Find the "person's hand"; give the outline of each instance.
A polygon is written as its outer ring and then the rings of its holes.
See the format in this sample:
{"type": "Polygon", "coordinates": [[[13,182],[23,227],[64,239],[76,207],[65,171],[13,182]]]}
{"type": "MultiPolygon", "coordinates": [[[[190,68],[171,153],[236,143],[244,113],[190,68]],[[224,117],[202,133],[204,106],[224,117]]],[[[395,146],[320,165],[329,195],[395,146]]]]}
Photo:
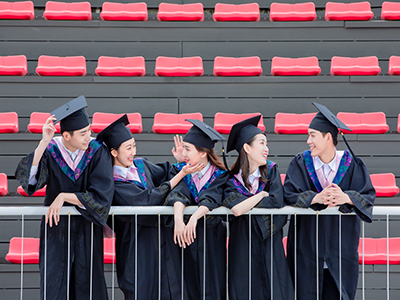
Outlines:
{"type": "Polygon", "coordinates": [[[314,204],[320,204],[329,205],[327,204],[326,203],[326,198],[328,189],[329,185],[314,197],[311,203],[311,205],[314,204]]]}
{"type": "Polygon", "coordinates": [[[326,188],[326,190],[324,198],[324,204],[329,206],[330,207],[341,205],[348,203],[353,205],[353,203],[348,195],[343,192],[341,188],[337,185],[333,183],[326,188]]]}
{"type": "Polygon", "coordinates": [[[60,211],[65,201],[65,195],[64,193],[60,193],[54,200],[52,204],[50,206],[48,211],[46,215],[46,224],[49,223],[50,225],[51,228],[53,224],[53,220],[54,220],[54,224],[57,226],[60,219],[60,211]]]}
{"type": "Polygon", "coordinates": [[[51,115],[46,121],[42,129],[42,139],[44,142],[48,144],[54,136],[56,130],[55,126],[53,122],[57,120],[56,119],[54,115],[51,115]]]}
{"type": "Polygon", "coordinates": [[[195,173],[201,171],[205,166],[204,164],[199,163],[191,167],[191,165],[190,164],[186,164],[182,169],[185,175],[195,173]]]}
{"type": "Polygon", "coordinates": [[[174,233],[174,243],[179,245],[181,247],[186,248],[186,245],[184,239],[185,223],[184,225],[183,219],[179,219],[181,220],[175,220],[174,233]]]}
{"type": "Polygon", "coordinates": [[[176,160],[176,161],[180,163],[184,161],[183,156],[183,140],[182,136],[177,135],[175,136],[174,137],[174,142],[175,146],[173,147],[171,151],[176,160]]]}
{"type": "Polygon", "coordinates": [[[197,218],[196,218],[192,216],[191,217],[185,228],[184,234],[184,238],[187,245],[189,245],[193,243],[195,238],[196,238],[196,234],[197,218]]]}
{"type": "Polygon", "coordinates": [[[264,198],[269,196],[269,192],[265,191],[261,191],[262,195],[263,193],[262,197],[264,198]]]}

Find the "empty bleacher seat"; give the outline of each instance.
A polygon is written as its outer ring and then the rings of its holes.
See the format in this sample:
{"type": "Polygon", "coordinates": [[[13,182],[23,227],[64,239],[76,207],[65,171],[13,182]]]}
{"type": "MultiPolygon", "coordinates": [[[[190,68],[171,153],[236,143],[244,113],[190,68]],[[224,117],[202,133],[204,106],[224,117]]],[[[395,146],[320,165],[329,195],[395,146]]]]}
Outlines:
{"type": "Polygon", "coordinates": [[[75,56],[65,57],[51,56],[41,55],[38,60],[38,65],[36,69],[37,74],[44,76],[85,76],[87,72],[86,69],[86,61],[84,56],[75,56]]]}
{"type": "Polygon", "coordinates": [[[144,76],[146,71],[145,70],[145,61],[144,57],[140,56],[134,57],[115,57],[101,56],[98,60],[98,64],[95,70],[96,74],[100,76],[144,76]]]}
{"type": "Polygon", "coordinates": [[[399,189],[396,185],[396,181],[395,177],[393,173],[384,173],[382,174],[372,174],[370,175],[372,183],[375,189],[377,198],[378,197],[392,197],[399,193],[399,189]]]}
{"type": "Polygon", "coordinates": [[[400,75],[400,56],[391,56],[389,59],[389,69],[388,71],[389,75],[400,75]]]}
{"type": "Polygon", "coordinates": [[[215,6],[213,17],[214,21],[260,21],[260,11],[258,3],[238,4],[237,5],[233,4],[229,4],[217,3],[215,6]]]}
{"type": "Polygon", "coordinates": [[[12,263],[19,264],[23,263],[24,264],[39,264],[39,246],[40,242],[39,238],[34,238],[26,237],[22,239],[21,237],[13,237],[10,241],[8,254],[7,252],[6,256],[6,260],[12,263]],[[21,244],[23,239],[23,245],[21,244]]]}
{"type": "Polygon", "coordinates": [[[261,59],[257,56],[236,58],[232,57],[227,57],[217,56],[214,60],[214,71],[213,69],[214,76],[258,76],[262,74],[261,59]]]}
{"type": "Polygon", "coordinates": [[[161,2],[159,6],[157,16],[158,21],[204,21],[204,11],[202,3],[182,4],[175,4],[165,3],[161,2]]]}
{"type": "MultiPolygon", "coordinates": [[[[44,197],[46,194],[46,186],[44,186],[44,187],[36,191],[31,197],[44,197]]],[[[17,191],[17,193],[25,197],[28,197],[28,195],[22,187],[23,186],[18,186],[17,191]]]]}
{"type": "Polygon", "coordinates": [[[278,134],[307,134],[309,125],[311,121],[317,113],[305,113],[301,114],[287,113],[277,113],[275,117],[275,126],[274,131],[278,134]]]}
{"type": "Polygon", "coordinates": [[[273,2],[270,7],[270,15],[269,17],[270,21],[312,21],[316,20],[317,14],[316,15],[315,4],[312,2],[291,4],[283,3],[279,3],[273,2]]]}
{"type": "MultiPolygon", "coordinates": [[[[387,238],[364,238],[364,263],[370,265],[387,265],[389,257],[389,264],[392,265],[396,264],[400,264],[400,238],[389,238],[389,256],[388,258],[387,243],[388,242],[387,238]]],[[[359,262],[361,265],[363,261],[362,248],[362,238],[360,238],[358,250],[359,254],[359,262]]]]}
{"type": "Polygon", "coordinates": [[[45,10],[42,16],[47,20],[77,20],[88,21],[92,19],[91,6],[90,2],[77,2],[71,3],[61,2],[49,1],[46,3],[45,10]]]}
{"type": "MultiPolygon", "coordinates": [[[[113,122],[122,116],[124,114],[120,114],[106,113],[97,112],[93,114],[91,128],[92,132],[97,133],[101,131],[113,122]]],[[[141,133],[142,131],[142,117],[140,113],[128,113],[127,115],[130,123],[130,124],[126,126],[129,128],[132,133],[141,133]]]]}
{"type": "Polygon", "coordinates": [[[5,196],[8,192],[8,184],[7,175],[4,173],[0,173],[0,196],[5,196]]]}
{"type": "Polygon", "coordinates": [[[113,237],[111,238],[104,238],[104,263],[107,264],[116,263],[115,250],[115,238],[113,237]]]}
{"type": "MultiPolygon", "coordinates": [[[[229,134],[233,125],[236,123],[257,115],[260,115],[260,113],[245,113],[241,114],[227,113],[223,113],[219,112],[215,114],[214,119],[214,129],[220,133],[225,134],[229,134]]],[[[260,120],[257,127],[264,132],[265,131],[265,127],[263,121],[263,117],[261,116],[260,120]]]]}
{"type": "Polygon", "coordinates": [[[100,14],[101,19],[107,21],[148,21],[148,14],[147,5],[145,2],[133,3],[120,3],[104,2],[102,6],[102,10],[100,14]]]}
{"type": "Polygon", "coordinates": [[[377,75],[381,72],[381,68],[379,66],[379,62],[377,56],[359,57],[354,58],[350,57],[342,57],[334,56],[331,60],[330,72],[332,76],[338,76],[361,75],[377,75]]]}
{"type": "Polygon", "coordinates": [[[0,1],[0,19],[12,19],[27,20],[31,20],[35,18],[34,9],[34,3],[31,1],[9,2],[7,1],[0,1]]]}
{"type": "Polygon", "coordinates": [[[0,75],[9,76],[24,76],[27,74],[28,70],[27,63],[27,59],[25,55],[17,55],[13,56],[0,56],[0,75]]]}
{"type": "MultiPolygon", "coordinates": [[[[30,117],[30,122],[27,127],[28,131],[32,133],[42,133],[42,130],[44,125],[46,121],[50,116],[50,113],[33,112],[30,117]]],[[[60,127],[59,122],[55,125],[56,127],[56,133],[59,133],[60,131],[60,127]]]]}
{"type": "Polygon", "coordinates": [[[352,113],[338,112],[337,117],[349,127],[352,131],[343,130],[344,133],[361,134],[382,134],[388,131],[389,127],[386,122],[386,116],[383,112],[361,113],[352,113]]]}
{"type": "Polygon", "coordinates": [[[192,57],[188,57],[180,58],[159,56],[156,60],[155,69],[155,74],[158,76],[178,76],[182,77],[193,76],[202,76],[204,72],[202,58],[198,56],[192,57]]]}
{"type": "Polygon", "coordinates": [[[282,184],[283,186],[285,181],[286,175],[287,174],[280,174],[282,184]]]}
{"type": "Polygon", "coordinates": [[[19,131],[19,127],[18,116],[16,112],[2,112],[4,113],[0,113],[0,133],[16,133],[19,131]]]}
{"type": "Polygon", "coordinates": [[[319,65],[318,58],[314,56],[313,57],[293,58],[273,57],[271,65],[271,75],[276,76],[316,76],[321,73],[321,69],[319,65]]]}
{"type": "Polygon", "coordinates": [[[400,3],[398,2],[390,2],[386,1],[382,3],[381,14],[381,19],[384,20],[400,20],[400,3]]]}
{"type": "Polygon", "coordinates": [[[152,128],[153,132],[157,133],[166,134],[183,134],[187,133],[190,128],[194,125],[184,119],[197,119],[203,122],[203,117],[201,113],[172,114],[170,113],[156,113],[154,117],[154,122],[152,128]]]}
{"type": "Polygon", "coordinates": [[[372,12],[370,3],[367,1],[363,1],[365,2],[345,3],[327,2],[325,9],[325,19],[328,21],[341,21],[362,20],[369,20],[374,17],[374,13],[372,12]]]}

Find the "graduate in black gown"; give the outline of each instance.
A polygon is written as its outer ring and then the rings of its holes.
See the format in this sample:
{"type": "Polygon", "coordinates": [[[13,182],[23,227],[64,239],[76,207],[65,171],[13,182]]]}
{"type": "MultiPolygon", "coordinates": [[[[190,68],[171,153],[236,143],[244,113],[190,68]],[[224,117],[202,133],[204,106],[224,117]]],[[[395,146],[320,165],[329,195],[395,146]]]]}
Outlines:
{"type": "Polygon", "coordinates": [[[183,150],[181,158],[176,156],[177,160],[185,162],[174,165],[176,174],[186,165],[203,164],[204,168],[199,172],[188,175],[171,191],[166,200],[166,205],[174,206],[174,242],[184,248],[184,280],[186,288],[184,298],[189,299],[207,299],[211,300],[226,299],[226,240],[227,236],[225,223],[220,216],[206,216],[205,222],[203,217],[206,213],[219,206],[215,203],[221,203],[225,184],[228,178],[228,174],[223,164],[218,158],[214,150],[214,143],[225,138],[209,126],[198,120],[186,120],[194,124],[184,138],[182,144],[183,150]],[[186,206],[198,206],[196,212],[189,218],[183,215],[183,211],[186,206]],[[204,249],[204,232],[206,228],[205,238],[206,246],[204,249]],[[202,271],[205,266],[205,272],[202,271]]]}
{"type": "Polygon", "coordinates": [[[106,223],[114,190],[111,157],[106,147],[90,137],[90,130],[89,119],[85,109],[87,105],[84,97],[80,96],[51,113],[43,128],[43,136],[36,150],[25,157],[19,162],[15,175],[28,195],[32,195],[37,190],[47,185],[44,205],[49,207],[48,213],[42,219],[40,230],[40,241],[39,260],[41,288],[41,299],[66,299],[69,293],[69,299],[83,300],[88,299],[108,299],[103,266],[103,227],[106,223]],[[59,216],[61,207],[74,205],[82,216],[59,216]],[[61,137],[53,137],[56,130],[54,122],[61,121],[61,137]],[[68,261],[68,250],[70,250],[70,257],[68,261]],[[70,222],[70,236],[68,230],[70,222]],[[69,288],[66,284],[69,279],[69,288]]]}
{"type": "Polygon", "coordinates": [[[336,206],[344,215],[340,216],[317,216],[298,215],[291,219],[288,238],[288,259],[293,279],[297,279],[297,295],[299,300],[317,299],[340,299],[340,281],[342,286],[341,295],[342,299],[355,299],[359,268],[358,250],[360,231],[360,221],[372,222],[372,213],[375,197],[375,191],[371,183],[370,177],[364,163],[350,151],[336,151],[338,128],[351,130],[338,119],[323,105],[313,103],[319,111],[309,126],[307,143],[311,149],[295,155],[288,168],[284,185],[285,199],[288,205],[301,208],[310,208],[317,211],[336,206]],[[351,212],[357,215],[345,215],[351,212]],[[339,229],[339,222],[341,222],[341,233],[339,229]],[[320,283],[317,288],[317,277],[320,283]]]}
{"type": "Polygon", "coordinates": [[[249,215],[241,216],[254,207],[261,208],[280,208],[284,206],[283,191],[279,170],[275,163],[267,159],[269,151],[266,136],[257,126],[261,116],[259,115],[235,124],[232,129],[228,139],[227,151],[236,150],[239,155],[231,170],[231,177],[227,183],[222,204],[232,210],[235,216],[230,222],[230,232],[228,252],[229,256],[228,270],[229,286],[229,299],[235,300],[240,299],[252,299],[294,299],[294,290],[282,243],[282,229],[287,220],[287,215],[252,215],[249,225],[249,215]],[[249,275],[251,267],[251,284],[249,284],[249,275]],[[252,249],[249,254],[249,245],[252,249]]]}
{"type": "MultiPolygon", "coordinates": [[[[116,260],[118,283],[127,300],[136,299],[150,300],[163,299],[178,299],[181,294],[179,259],[180,252],[178,246],[170,247],[169,242],[172,238],[171,229],[160,226],[163,246],[159,244],[158,216],[137,216],[137,222],[134,216],[115,216],[114,225],[111,219],[109,223],[116,233],[116,260]],[[161,255],[161,278],[159,274],[159,251],[161,255]],[[159,292],[159,281],[162,285],[159,292]],[[167,239],[168,245],[163,242],[167,239]]],[[[169,163],[154,164],[144,158],[135,158],[136,152],[136,143],[132,134],[126,126],[129,122],[126,114],[124,115],[98,134],[97,139],[105,142],[113,158],[113,169],[115,189],[113,202],[113,206],[153,206],[162,205],[168,192],[186,175],[201,169],[200,165],[191,167],[186,166],[175,176],[169,181],[170,167],[169,163]]]]}

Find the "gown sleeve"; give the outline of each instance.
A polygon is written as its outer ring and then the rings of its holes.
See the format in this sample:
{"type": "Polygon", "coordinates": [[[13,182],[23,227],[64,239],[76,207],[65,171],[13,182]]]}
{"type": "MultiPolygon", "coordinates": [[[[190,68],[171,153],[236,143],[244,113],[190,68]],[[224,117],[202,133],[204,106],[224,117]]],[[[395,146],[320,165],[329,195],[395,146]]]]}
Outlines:
{"type": "MultiPolygon", "coordinates": [[[[184,204],[185,206],[189,206],[190,205],[190,201],[191,193],[189,188],[184,180],[181,180],[175,187],[175,188],[171,190],[166,199],[164,205],[169,206],[174,206],[175,202],[180,202],[184,204]]],[[[171,176],[174,176],[179,173],[179,169],[175,166],[172,166],[171,172],[171,176]]]]}
{"type": "Polygon", "coordinates": [[[112,163],[110,154],[104,145],[102,145],[92,159],[91,163],[92,167],[89,174],[87,174],[88,178],[88,184],[85,192],[75,192],[75,194],[86,209],[76,207],[81,214],[88,220],[102,226],[106,224],[110,207],[112,202],[114,191],[114,187],[112,163]]]}
{"type": "Polygon", "coordinates": [[[268,190],[269,196],[263,198],[255,207],[258,208],[280,208],[284,206],[284,202],[282,182],[281,181],[279,169],[278,170],[277,165],[276,165],[270,170],[269,180],[268,184],[269,186],[268,190]]]}
{"type": "Polygon", "coordinates": [[[229,178],[229,174],[228,172],[224,172],[224,173],[217,177],[208,188],[201,193],[198,200],[198,206],[206,206],[210,211],[221,206],[222,206],[223,197],[226,184],[229,178]]]}

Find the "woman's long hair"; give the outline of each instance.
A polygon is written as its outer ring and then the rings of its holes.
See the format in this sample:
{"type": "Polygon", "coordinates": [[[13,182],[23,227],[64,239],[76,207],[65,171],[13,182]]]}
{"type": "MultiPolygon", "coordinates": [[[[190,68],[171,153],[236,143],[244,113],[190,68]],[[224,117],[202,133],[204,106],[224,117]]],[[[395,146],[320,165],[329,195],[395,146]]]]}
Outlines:
{"type": "MultiPolygon", "coordinates": [[[[248,182],[248,178],[250,174],[250,167],[248,158],[247,154],[244,149],[244,147],[242,147],[237,158],[237,159],[231,168],[231,173],[234,174],[238,174],[241,169],[242,173],[242,178],[246,188],[249,190],[251,189],[251,185],[249,181],[248,182]]],[[[268,182],[267,176],[268,176],[268,165],[264,165],[259,167],[260,173],[261,174],[260,181],[263,182],[268,182]]],[[[252,145],[256,138],[256,134],[245,143],[251,146],[253,146],[252,145]]]]}
{"type": "Polygon", "coordinates": [[[217,155],[214,149],[209,149],[202,147],[197,146],[195,145],[196,150],[200,152],[204,152],[207,154],[207,158],[210,163],[218,168],[222,170],[226,170],[225,166],[224,165],[217,156],[217,155]]]}

